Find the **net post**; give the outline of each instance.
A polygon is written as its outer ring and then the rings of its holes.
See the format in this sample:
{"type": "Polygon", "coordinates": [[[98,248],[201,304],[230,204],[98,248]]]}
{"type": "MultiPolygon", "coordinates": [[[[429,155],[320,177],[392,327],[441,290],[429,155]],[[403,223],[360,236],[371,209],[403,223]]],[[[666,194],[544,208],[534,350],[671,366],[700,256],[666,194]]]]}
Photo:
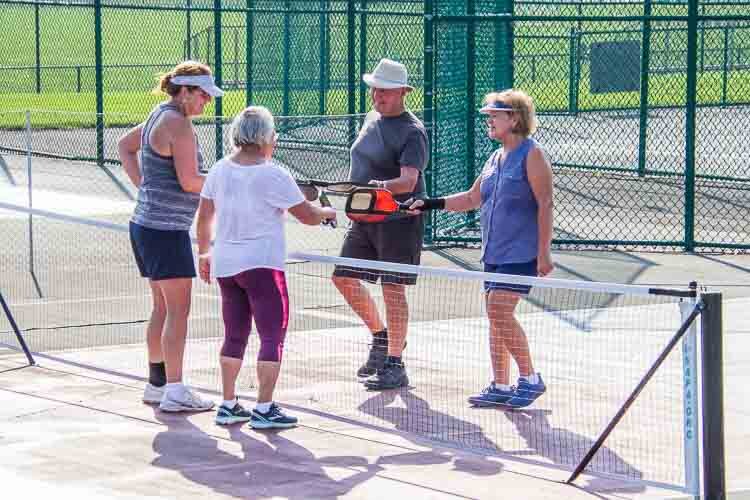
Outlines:
{"type": "Polygon", "coordinates": [[[722,294],[717,292],[701,293],[701,299],[705,307],[701,319],[702,381],[702,430],[703,452],[703,497],[715,500],[725,500],[726,494],[724,437],[723,357],[722,294]]]}
{"type": "MultiPolygon", "coordinates": [[[[700,450],[698,426],[698,397],[697,336],[697,322],[693,322],[687,331],[682,341],[683,407],[683,426],[684,458],[685,490],[689,495],[698,496],[700,492],[700,450]]],[[[682,322],[684,322],[695,307],[697,298],[682,299],[679,304],[682,322]]],[[[691,290],[697,290],[697,282],[691,282],[689,286],[691,290]]]]}
{"type": "Polygon", "coordinates": [[[648,383],[664,361],[684,335],[698,316],[703,311],[703,306],[702,302],[698,302],[684,319],[680,327],[667,344],[631,393],[625,402],[621,406],[618,411],[605,428],[566,481],[567,484],[572,484],[583,471],[590,462],[628,410],[648,383]]]}
{"type": "Polygon", "coordinates": [[[17,325],[8,305],[7,304],[0,290],[0,303],[8,320],[21,347],[26,356],[30,366],[34,366],[36,364],[34,359],[17,325]]]}

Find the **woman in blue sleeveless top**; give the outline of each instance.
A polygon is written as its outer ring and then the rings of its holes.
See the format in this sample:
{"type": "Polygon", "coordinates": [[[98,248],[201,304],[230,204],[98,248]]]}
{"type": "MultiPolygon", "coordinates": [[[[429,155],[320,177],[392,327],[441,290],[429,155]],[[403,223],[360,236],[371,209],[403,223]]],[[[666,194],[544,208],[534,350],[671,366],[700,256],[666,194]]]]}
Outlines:
{"type": "Polygon", "coordinates": [[[130,225],[131,246],[141,275],[149,280],[152,296],[153,308],[147,328],[147,341],[150,376],[142,399],[148,403],[158,403],[163,411],[198,411],[212,409],[213,403],[202,399],[182,384],[182,366],[191,296],[192,279],[196,275],[189,232],[199,203],[199,194],[205,181],[199,170],[204,160],[190,117],[201,115],[213,97],[221,96],[223,92],[215,86],[209,66],[193,61],[185,61],[161,77],[155,92],[167,94],[169,98],[155,107],[145,122],[126,133],[118,143],[120,157],[124,170],[138,190],[138,199],[130,225]]]}
{"type": "MultiPolygon", "coordinates": [[[[514,89],[487,95],[480,112],[487,115],[488,135],[503,144],[491,156],[471,188],[467,191],[442,198],[418,200],[411,205],[412,210],[443,209],[458,212],[480,209],[482,236],[482,258],[485,272],[530,276],[545,276],[553,270],[551,254],[553,189],[551,165],[540,145],[530,137],[537,125],[533,100],[524,92],[514,89]]],[[[540,374],[534,370],[526,334],[513,313],[522,296],[529,293],[531,286],[505,283],[485,282],[487,312],[490,325],[490,349],[494,380],[480,393],[469,398],[469,402],[476,406],[499,406],[509,408],[524,408],[547,390],[540,374]],[[510,356],[517,363],[520,374],[516,387],[509,384],[510,356]]]]}

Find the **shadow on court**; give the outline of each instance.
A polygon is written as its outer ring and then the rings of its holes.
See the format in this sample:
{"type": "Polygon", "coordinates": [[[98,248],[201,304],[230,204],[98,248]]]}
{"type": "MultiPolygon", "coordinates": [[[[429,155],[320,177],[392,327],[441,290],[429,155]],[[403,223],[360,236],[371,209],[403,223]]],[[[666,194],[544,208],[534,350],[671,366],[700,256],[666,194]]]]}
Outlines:
{"type": "MultiPolygon", "coordinates": [[[[571,470],[575,468],[594,443],[595,440],[559,427],[553,427],[547,417],[553,411],[540,409],[528,409],[524,410],[500,411],[512,424],[525,443],[528,449],[520,451],[506,451],[510,456],[541,457],[557,465],[571,470]]],[[[616,453],[604,445],[598,451],[594,458],[592,463],[607,463],[607,469],[637,481],[644,476],[641,471],[627,462],[616,453]]],[[[644,485],[635,483],[631,486],[619,487],[613,490],[611,480],[592,476],[588,481],[586,489],[590,492],[600,491],[637,493],[646,490],[644,485]]]]}
{"type": "MultiPolygon", "coordinates": [[[[417,434],[425,438],[465,443],[470,448],[484,450],[497,450],[502,454],[515,457],[530,464],[546,465],[550,462],[567,470],[572,470],[593,444],[593,439],[550,424],[548,417],[553,411],[532,409],[510,411],[476,409],[496,413],[499,418],[505,417],[513,426],[525,445],[525,449],[516,451],[503,449],[485,435],[481,427],[472,423],[432,409],[427,401],[417,396],[409,389],[382,391],[358,406],[360,411],[390,423],[398,430],[417,434]]],[[[502,472],[502,463],[484,459],[478,454],[476,459],[469,460],[450,456],[436,456],[445,463],[452,461],[453,469],[479,476],[491,476],[502,472]]],[[[606,468],[636,481],[642,478],[642,472],[627,462],[611,449],[603,446],[594,458],[595,463],[607,464],[606,468]]],[[[614,487],[611,479],[589,476],[585,489],[591,495],[602,498],[596,492],[638,493],[647,490],[643,484],[622,484],[614,487]]],[[[436,455],[424,453],[388,457],[389,463],[419,463],[420,455],[430,456],[435,464],[436,455]]]]}
{"type": "MultiPolygon", "coordinates": [[[[390,423],[398,430],[407,433],[416,434],[425,438],[448,442],[458,439],[459,441],[470,440],[472,448],[498,450],[497,444],[485,436],[481,427],[443,412],[433,410],[427,402],[408,389],[382,391],[362,403],[358,408],[362,412],[390,423]],[[399,401],[403,402],[404,406],[393,405],[399,401]]],[[[461,457],[444,454],[436,454],[433,450],[385,457],[383,463],[404,465],[408,464],[423,465],[452,462],[453,469],[474,475],[487,476],[499,474],[503,467],[501,463],[484,459],[480,454],[470,460],[461,457]]],[[[425,447],[424,440],[417,443],[425,447]]]]}
{"type": "MultiPolygon", "coordinates": [[[[237,424],[221,428],[226,433],[226,437],[219,437],[207,434],[201,428],[190,421],[190,416],[175,414],[165,414],[155,409],[154,418],[168,427],[154,437],[152,448],[158,456],[152,462],[153,466],[173,470],[180,473],[187,480],[210,489],[216,493],[242,498],[283,498],[293,500],[337,498],[346,494],[384,469],[378,461],[371,464],[365,456],[345,455],[317,457],[309,450],[282,435],[290,430],[254,431],[246,425],[237,424]],[[337,479],[328,475],[323,467],[332,467],[345,470],[344,477],[337,479]]],[[[399,463],[398,458],[387,457],[384,463],[399,463]]],[[[429,461],[423,460],[424,465],[429,465],[429,461]]]]}

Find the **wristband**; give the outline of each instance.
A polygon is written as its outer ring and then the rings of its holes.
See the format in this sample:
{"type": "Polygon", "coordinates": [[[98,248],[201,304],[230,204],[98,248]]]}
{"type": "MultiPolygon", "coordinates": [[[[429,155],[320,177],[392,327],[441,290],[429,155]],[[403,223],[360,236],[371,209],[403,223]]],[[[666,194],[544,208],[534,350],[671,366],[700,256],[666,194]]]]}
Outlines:
{"type": "Polygon", "coordinates": [[[424,211],[431,210],[441,210],[445,209],[446,202],[445,198],[427,198],[422,200],[423,205],[417,209],[424,211]]]}
{"type": "Polygon", "coordinates": [[[199,253],[198,258],[207,258],[211,256],[211,253],[209,252],[207,253],[200,254],[199,253]]]}

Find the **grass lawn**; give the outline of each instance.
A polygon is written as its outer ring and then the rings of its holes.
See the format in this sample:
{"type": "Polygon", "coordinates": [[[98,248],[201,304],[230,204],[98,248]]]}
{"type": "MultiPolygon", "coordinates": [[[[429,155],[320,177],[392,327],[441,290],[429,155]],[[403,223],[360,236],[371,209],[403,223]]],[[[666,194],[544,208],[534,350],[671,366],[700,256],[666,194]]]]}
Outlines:
{"type": "MultiPolygon", "coordinates": [[[[33,127],[69,128],[92,126],[95,122],[95,95],[91,93],[15,93],[2,96],[9,106],[0,116],[0,128],[22,128],[24,124],[23,110],[40,110],[32,113],[33,127]],[[8,113],[15,109],[20,113],[8,113]]],[[[163,97],[146,92],[106,92],[104,96],[104,106],[107,126],[138,124],[163,97]]],[[[518,85],[533,96],[540,112],[568,111],[569,82],[565,79],[534,82],[518,85]]],[[[583,78],[579,84],[578,111],[617,109],[638,109],[640,96],[638,92],[590,94],[588,78],[583,78]]],[[[685,106],[686,76],[677,75],[652,75],[650,81],[649,103],[651,107],[685,106]]],[[[698,76],[698,101],[700,105],[722,104],[722,72],[705,72],[698,76]]],[[[319,115],[320,94],[315,90],[291,92],[289,100],[290,115],[319,115]]],[[[750,70],[732,72],[727,83],[727,103],[746,103],[750,94],[750,70]]],[[[339,115],[347,113],[347,96],[345,88],[327,91],[325,115],[339,115]]],[[[259,91],[253,93],[253,103],[268,106],[275,115],[280,115],[282,108],[282,91],[259,91]]],[[[223,100],[222,115],[230,117],[245,107],[245,91],[227,91],[223,100]]],[[[421,109],[423,105],[421,87],[409,97],[408,105],[413,109],[421,109]]],[[[213,102],[206,110],[206,116],[214,116],[215,110],[213,102]]],[[[442,102],[438,91],[438,105],[442,102]]]]}
{"type": "MultiPolygon", "coordinates": [[[[0,92],[7,110],[56,110],[60,113],[35,113],[35,127],[75,127],[93,124],[96,106],[94,66],[94,15],[91,7],[45,5],[39,8],[40,33],[41,93],[36,93],[35,52],[35,7],[0,2],[0,26],[13,27],[0,32],[2,45],[13,49],[0,52],[0,66],[7,78],[0,81],[0,92]]],[[[191,12],[189,34],[187,11],[107,8],[103,11],[104,108],[107,125],[126,125],[139,122],[162,97],[149,94],[159,69],[167,69],[185,56],[185,40],[193,35],[192,54],[211,63],[213,12],[191,12]]],[[[287,114],[343,114],[347,112],[346,77],[346,17],[337,13],[329,17],[329,78],[335,85],[324,94],[325,104],[321,110],[319,76],[321,45],[320,29],[326,21],[318,12],[289,16],[290,51],[284,56],[284,14],[256,12],[253,16],[253,81],[260,90],[253,93],[253,103],[266,105],[277,115],[285,112],[282,88],[286,76],[291,87],[286,104],[287,114]]],[[[579,51],[595,41],[614,41],[638,38],[641,22],[526,22],[514,24],[515,85],[533,95],[540,112],[570,111],[570,68],[571,28],[582,31],[579,51]]],[[[423,38],[421,17],[369,14],[367,18],[367,67],[383,53],[402,60],[418,75],[422,70],[423,38]]],[[[440,89],[453,85],[458,92],[465,87],[465,75],[462,71],[466,24],[440,25],[436,106],[444,104],[440,89]]],[[[641,15],[643,6],[635,3],[568,5],[551,2],[516,2],[516,14],[547,16],[641,15]]],[[[243,61],[223,66],[224,81],[244,81],[246,15],[240,12],[225,12],[222,16],[224,61],[243,61]]],[[[639,104],[639,92],[598,94],[589,93],[588,62],[583,58],[577,98],[578,110],[635,109],[639,104]]],[[[667,21],[652,24],[652,62],[674,56],[679,58],[686,42],[685,23],[667,21]]],[[[655,74],[650,77],[649,100],[651,106],[685,106],[685,75],[679,74],[655,74]]],[[[701,104],[722,103],[722,72],[704,72],[698,76],[698,99],[701,104]]],[[[750,71],[729,72],[726,100],[729,104],[749,101],[750,71]]],[[[477,23],[477,48],[491,57],[496,25],[484,20],[477,23]]],[[[713,65],[723,52],[723,31],[708,31],[701,44],[713,65]]],[[[229,90],[223,101],[223,116],[233,116],[246,104],[245,90],[229,90]]],[[[656,2],[654,15],[686,15],[686,6],[656,2]]],[[[740,28],[732,34],[732,47],[750,47],[750,28],[740,28]]],[[[712,8],[707,14],[750,13],[750,4],[712,8]]],[[[477,60],[476,92],[490,91],[479,71],[487,72],[487,60],[477,60]]],[[[0,127],[23,127],[23,118],[17,114],[1,114],[0,127]]],[[[422,93],[420,88],[408,102],[413,109],[422,108],[422,93]]],[[[371,8],[382,11],[393,4],[368,3],[371,8]]],[[[418,11],[422,6],[409,3],[418,11]]]]}

